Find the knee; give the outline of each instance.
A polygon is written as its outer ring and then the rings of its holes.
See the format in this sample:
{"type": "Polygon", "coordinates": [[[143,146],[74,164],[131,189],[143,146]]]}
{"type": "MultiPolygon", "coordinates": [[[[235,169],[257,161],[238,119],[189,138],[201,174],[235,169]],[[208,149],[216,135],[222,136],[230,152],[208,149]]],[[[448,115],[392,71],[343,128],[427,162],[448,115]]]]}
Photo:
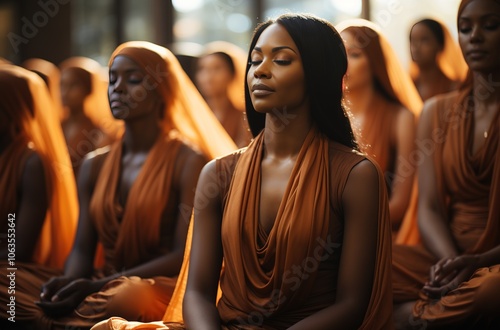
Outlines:
{"type": "Polygon", "coordinates": [[[500,303],[500,297],[497,292],[500,292],[500,273],[490,273],[486,273],[481,279],[481,282],[474,296],[474,310],[478,312],[485,313],[491,313],[498,314],[498,306],[500,303]]]}

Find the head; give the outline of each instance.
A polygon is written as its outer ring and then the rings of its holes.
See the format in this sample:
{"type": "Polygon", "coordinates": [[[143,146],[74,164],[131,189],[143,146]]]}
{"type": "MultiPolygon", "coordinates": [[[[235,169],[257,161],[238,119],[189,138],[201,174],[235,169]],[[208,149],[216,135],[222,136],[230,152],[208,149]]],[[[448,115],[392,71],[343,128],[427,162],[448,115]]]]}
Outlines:
{"type": "Polygon", "coordinates": [[[432,19],[423,19],[412,26],[410,33],[410,48],[412,59],[418,66],[423,67],[433,66],[437,65],[437,57],[439,53],[443,51],[445,44],[445,37],[442,25],[438,22],[432,19]]]}
{"type": "Polygon", "coordinates": [[[61,76],[60,85],[62,105],[70,109],[83,109],[85,98],[91,93],[92,87],[92,82],[90,73],[82,68],[76,67],[66,67],[61,70],[61,76]]]}
{"type": "MultiPolygon", "coordinates": [[[[273,26],[278,25],[285,30],[296,48],[302,66],[300,70],[296,70],[295,81],[302,86],[304,97],[308,100],[312,120],[322,133],[331,139],[350,147],[356,147],[348,118],[342,106],[342,80],[347,68],[347,61],[345,48],[339,34],[329,22],[311,15],[299,14],[284,14],[275,19],[268,20],[257,27],[253,35],[249,50],[245,84],[245,97],[246,109],[249,125],[253,135],[257,136],[264,127],[266,114],[256,110],[251,99],[248,80],[255,74],[252,63],[256,45],[264,31],[273,26]]],[[[289,87],[298,89],[298,85],[289,87]]]]}
{"type": "Polygon", "coordinates": [[[344,39],[348,51],[349,67],[347,71],[345,84],[351,90],[363,84],[371,83],[376,91],[389,100],[394,102],[399,103],[389,78],[386,57],[383,50],[378,32],[367,26],[349,26],[341,30],[341,34],[344,39]]]}
{"type": "Polygon", "coordinates": [[[470,71],[483,73],[484,74],[494,73],[498,75],[500,71],[500,33],[500,1],[496,0],[463,0],[459,6],[457,23],[459,35],[459,44],[466,62],[470,71]]]}
{"type": "Polygon", "coordinates": [[[0,136],[2,140],[6,139],[11,141],[24,132],[27,121],[34,116],[34,104],[30,89],[26,77],[22,74],[22,70],[19,67],[12,71],[13,65],[6,65],[0,69],[0,136]]]}
{"type": "Polygon", "coordinates": [[[230,56],[223,52],[210,53],[199,58],[195,77],[197,86],[201,93],[205,98],[209,98],[222,96],[226,96],[228,87],[233,80],[235,75],[235,66],[230,56]]]}
{"type": "Polygon", "coordinates": [[[113,116],[117,119],[122,119],[126,121],[140,120],[146,116],[152,116],[157,118],[159,123],[164,113],[164,101],[160,95],[160,82],[155,80],[151,73],[154,68],[159,68],[160,72],[166,73],[165,63],[159,55],[144,49],[134,49],[135,51],[126,48],[119,52],[113,55],[109,65],[109,74],[108,97],[113,116]]]}

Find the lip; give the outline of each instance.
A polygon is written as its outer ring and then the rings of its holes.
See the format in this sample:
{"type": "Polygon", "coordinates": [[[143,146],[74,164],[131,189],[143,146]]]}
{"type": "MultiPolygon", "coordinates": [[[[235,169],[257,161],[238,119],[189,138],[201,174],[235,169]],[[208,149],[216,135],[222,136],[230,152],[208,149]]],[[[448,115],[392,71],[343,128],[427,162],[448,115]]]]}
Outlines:
{"type": "Polygon", "coordinates": [[[117,98],[113,98],[111,99],[110,100],[110,107],[112,108],[121,107],[127,104],[121,100],[117,98]]]}
{"type": "Polygon", "coordinates": [[[264,84],[259,83],[257,84],[252,85],[252,91],[253,95],[258,96],[264,96],[269,95],[275,92],[275,90],[268,86],[264,84]]]}
{"type": "Polygon", "coordinates": [[[475,59],[480,59],[485,57],[488,53],[488,52],[481,50],[471,50],[466,53],[468,57],[474,60],[475,59]]]}

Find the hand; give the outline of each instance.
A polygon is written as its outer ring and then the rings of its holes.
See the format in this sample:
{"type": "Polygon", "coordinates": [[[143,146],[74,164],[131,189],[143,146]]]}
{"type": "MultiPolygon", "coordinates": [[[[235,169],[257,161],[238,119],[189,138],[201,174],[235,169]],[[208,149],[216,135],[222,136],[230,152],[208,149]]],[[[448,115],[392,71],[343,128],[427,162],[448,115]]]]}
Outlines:
{"type": "MultiPolygon", "coordinates": [[[[44,310],[45,313],[50,316],[55,317],[66,315],[70,313],[90,294],[96,291],[96,285],[92,280],[86,279],[77,279],[62,287],[55,294],[54,293],[49,301],[45,299],[35,303],[44,310]]],[[[53,287],[64,282],[64,278],[58,281],[55,279],[53,287]]]]}
{"type": "Polygon", "coordinates": [[[457,257],[440,259],[435,265],[431,267],[429,281],[424,285],[423,290],[425,294],[433,298],[439,298],[445,295],[449,292],[455,289],[462,283],[470,279],[471,275],[477,270],[479,257],[475,255],[463,255],[457,257]]]}
{"type": "Polygon", "coordinates": [[[51,302],[54,296],[59,290],[73,281],[73,279],[65,276],[60,276],[58,277],[54,277],[52,278],[42,286],[41,294],[40,295],[40,300],[43,302],[51,302]]]}

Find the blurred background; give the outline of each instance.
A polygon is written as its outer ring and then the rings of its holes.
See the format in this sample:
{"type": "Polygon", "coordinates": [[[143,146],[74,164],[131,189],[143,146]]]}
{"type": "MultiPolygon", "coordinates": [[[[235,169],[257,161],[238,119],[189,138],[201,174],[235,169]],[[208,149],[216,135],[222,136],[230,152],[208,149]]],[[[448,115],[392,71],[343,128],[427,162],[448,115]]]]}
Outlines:
{"type": "Polygon", "coordinates": [[[105,65],[113,49],[122,42],[132,40],[146,40],[166,46],[179,56],[196,56],[203,44],[216,40],[223,40],[234,43],[246,50],[253,30],[257,23],[287,11],[312,13],[324,18],[335,24],[346,18],[359,17],[369,19],[379,24],[394,47],[403,64],[407,66],[410,59],[408,40],[409,31],[414,22],[424,17],[438,18],[448,26],[452,34],[456,37],[456,13],[460,0],[186,0],[0,0],[0,56],[16,64],[33,57],[43,58],[56,64],[71,56],[88,56],[105,65]]]}

